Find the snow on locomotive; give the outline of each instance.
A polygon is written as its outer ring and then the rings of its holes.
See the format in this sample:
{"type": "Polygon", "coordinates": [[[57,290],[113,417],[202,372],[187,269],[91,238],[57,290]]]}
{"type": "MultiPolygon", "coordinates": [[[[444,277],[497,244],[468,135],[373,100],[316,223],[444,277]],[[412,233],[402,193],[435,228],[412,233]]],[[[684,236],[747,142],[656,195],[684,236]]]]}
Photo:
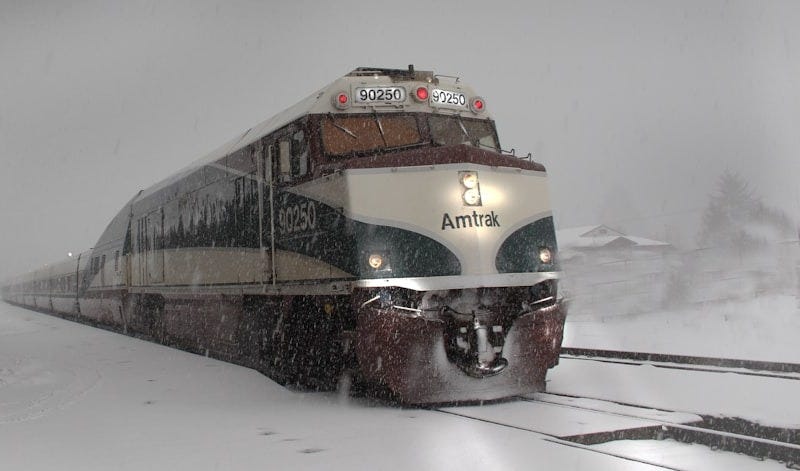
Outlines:
{"type": "Polygon", "coordinates": [[[332,387],[344,372],[355,372],[362,381],[381,385],[405,403],[427,403],[493,399],[544,390],[546,371],[557,363],[566,310],[557,296],[557,249],[544,166],[503,153],[484,100],[461,82],[410,68],[406,70],[359,68],[278,115],[246,131],[196,163],[136,195],[111,222],[92,250],[13,280],[2,287],[4,300],[153,339],[165,344],[250,366],[281,382],[316,388],[332,387]]]}

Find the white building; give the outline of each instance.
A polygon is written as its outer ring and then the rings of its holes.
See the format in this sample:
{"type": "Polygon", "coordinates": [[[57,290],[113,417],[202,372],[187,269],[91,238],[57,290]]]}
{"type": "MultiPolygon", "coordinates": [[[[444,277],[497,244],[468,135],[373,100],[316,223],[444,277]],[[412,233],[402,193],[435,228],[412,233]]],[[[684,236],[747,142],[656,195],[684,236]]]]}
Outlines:
{"type": "Polygon", "coordinates": [[[591,315],[614,316],[649,311],[661,307],[664,303],[669,277],[679,263],[679,258],[673,246],[666,242],[625,234],[603,224],[562,229],[557,231],[559,258],[564,275],[561,285],[562,291],[571,302],[570,316],[591,315]]]}
{"type": "Polygon", "coordinates": [[[672,245],[666,242],[628,235],[602,224],[593,226],[584,226],[557,230],[557,238],[559,249],[563,257],[568,257],[571,252],[591,252],[599,250],[607,251],[624,249],[640,251],[661,252],[674,249],[672,245]]]}

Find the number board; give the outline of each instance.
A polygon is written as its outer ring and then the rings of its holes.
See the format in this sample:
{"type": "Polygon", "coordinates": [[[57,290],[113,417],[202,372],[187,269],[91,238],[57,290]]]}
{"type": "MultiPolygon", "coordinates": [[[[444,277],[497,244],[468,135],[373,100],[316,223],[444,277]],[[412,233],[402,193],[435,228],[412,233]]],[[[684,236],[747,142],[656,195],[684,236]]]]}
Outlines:
{"type": "Polygon", "coordinates": [[[448,107],[463,109],[467,109],[467,99],[464,93],[454,91],[438,89],[433,89],[430,94],[429,102],[431,106],[448,107]]]}
{"type": "Polygon", "coordinates": [[[306,232],[307,231],[316,229],[317,225],[317,211],[316,204],[312,201],[304,201],[299,203],[285,205],[278,210],[277,227],[280,235],[287,235],[306,232]]]}
{"type": "Polygon", "coordinates": [[[361,87],[355,89],[355,102],[360,103],[385,103],[389,102],[393,103],[404,102],[406,98],[406,90],[402,87],[361,87]]]}

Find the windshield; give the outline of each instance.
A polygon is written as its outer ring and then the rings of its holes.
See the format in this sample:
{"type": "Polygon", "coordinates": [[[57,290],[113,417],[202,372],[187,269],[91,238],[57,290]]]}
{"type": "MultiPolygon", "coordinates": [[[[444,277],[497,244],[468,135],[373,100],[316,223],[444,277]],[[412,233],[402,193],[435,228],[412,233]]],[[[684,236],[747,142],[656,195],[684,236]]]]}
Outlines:
{"type": "Polygon", "coordinates": [[[422,140],[416,118],[409,115],[362,115],[338,116],[328,115],[322,122],[323,144],[326,153],[330,155],[340,155],[398,148],[419,144],[422,140]]]}
{"type": "Polygon", "coordinates": [[[329,114],[323,118],[321,123],[323,147],[326,154],[336,156],[395,150],[424,144],[438,146],[447,146],[465,144],[488,149],[499,150],[493,121],[464,118],[458,116],[397,114],[380,114],[338,115],[329,114]],[[425,136],[419,125],[427,119],[429,134],[425,136]]]}
{"type": "Polygon", "coordinates": [[[431,135],[434,145],[449,146],[449,145],[468,144],[479,147],[490,148],[494,150],[498,150],[498,145],[496,140],[494,127],[492,121],[464,119],[457,116],[443,116],[431,115],[428,119],[431,135]]]}

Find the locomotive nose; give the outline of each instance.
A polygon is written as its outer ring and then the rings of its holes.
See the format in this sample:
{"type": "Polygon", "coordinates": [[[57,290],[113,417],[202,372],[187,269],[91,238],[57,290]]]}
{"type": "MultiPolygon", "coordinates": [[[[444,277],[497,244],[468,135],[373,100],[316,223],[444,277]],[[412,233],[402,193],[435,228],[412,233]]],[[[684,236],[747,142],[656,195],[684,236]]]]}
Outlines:
{"type": "Polygon", "coordinates": [[[363,279],[450,276],[492,276],[507,273],[535,273],[555,270],[555,233],[550,213],[544,172],[493,167],[471,162],[469,156],[483,151],[465,146],[457,146],[468,157],[452,164],[347,171],[348,205],[353,216],[353,232],[357,243],[358,275],[363,279]]]}

